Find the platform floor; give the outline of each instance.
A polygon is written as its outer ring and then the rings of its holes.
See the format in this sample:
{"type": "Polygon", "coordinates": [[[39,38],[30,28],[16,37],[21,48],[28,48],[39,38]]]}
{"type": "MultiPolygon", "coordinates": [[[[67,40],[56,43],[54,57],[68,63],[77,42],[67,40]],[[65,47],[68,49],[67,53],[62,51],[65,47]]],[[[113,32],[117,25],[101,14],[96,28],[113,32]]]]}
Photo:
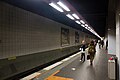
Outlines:
{"type": "Polygon", "coordinates": [[[89,60],[84,61],[86,62],[81,62],[80,59],[80,57],[78,57],[73,61],[67,65],[60,69],[55,71],[53,74],[45,78],[44,79],[40,77],[34,80],[109,80],[108,75],[108,64],[107,66],[108,62],[108,55],[106,50],[104,49],[106,48],[99,49],[97,46],[96,48],[97,50],[95,58],[93,64],[93,66],[90,65],[89,60]]]}
{"type": "Polygon", "coordinates": [[[59,76],[68,78],[72,78],[74,80],[109,80],[108,78],[108,74],[107,59],[107,52],[103,49],[99,50],[98,51],[96,54],[93,66],[90,65],[89,61],[81,62],[79,60],[79,58],[78,58],[73,62],[68,65],[60,70],[60,73],[59,71],[56,75],[55,73],[55,76],[59,76]]]}

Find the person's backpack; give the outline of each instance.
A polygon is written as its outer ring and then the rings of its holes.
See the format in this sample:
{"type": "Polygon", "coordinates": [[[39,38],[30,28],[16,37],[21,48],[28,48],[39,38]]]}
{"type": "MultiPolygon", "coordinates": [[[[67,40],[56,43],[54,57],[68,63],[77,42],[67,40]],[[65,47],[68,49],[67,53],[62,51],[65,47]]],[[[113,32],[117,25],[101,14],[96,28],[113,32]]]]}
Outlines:
{"type": "Polygon", "coordinates": [[[88,53],[94,53],[95,51],[94,46],[89,46],[88,53]]]}

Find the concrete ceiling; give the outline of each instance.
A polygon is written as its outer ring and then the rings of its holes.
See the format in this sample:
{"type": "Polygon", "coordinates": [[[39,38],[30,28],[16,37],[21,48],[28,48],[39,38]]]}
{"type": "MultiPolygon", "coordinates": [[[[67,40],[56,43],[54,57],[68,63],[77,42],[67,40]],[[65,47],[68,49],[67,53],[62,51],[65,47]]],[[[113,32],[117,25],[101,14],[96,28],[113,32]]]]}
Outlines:
{"type": "Polygon", "coordinates": [[[76,9],[86,20],[94,29],[100,36],[104,36],[105,34],[106,21],[108,12],[108,0],[67,0],[69,1],[71,5],[73,5],[76,9]]]}

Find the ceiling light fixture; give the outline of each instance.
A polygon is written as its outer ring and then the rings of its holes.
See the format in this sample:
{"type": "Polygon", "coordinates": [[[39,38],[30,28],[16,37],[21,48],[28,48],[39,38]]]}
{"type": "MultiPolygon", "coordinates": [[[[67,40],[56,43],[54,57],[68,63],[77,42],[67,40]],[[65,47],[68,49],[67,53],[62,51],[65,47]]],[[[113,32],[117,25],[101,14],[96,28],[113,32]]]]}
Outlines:
{"type": "Polygon", "coordinates": [[[86,26],[82,24],[81,26],[84,27],[86,26]]]}
{"type": "Polygon", "coordinates": [[[89,30],[90,29],[92,28],[88,26],[89,30]]]}
{"type": "Polygon", "coordinates": [[[87,29],[89,28],[85,26],[86,30],[87,29]]]}
{"type": "Polygon", "coordinates": [[[86,27],[89,27],[87,26],[89,25],[85,24],[86,27]]]}
{"type": "MultiPolygon", "coordinates": [[[[65,4],[60,1],[56,3],[52,2],[48,4],[57,10],[61,12],[64,12],[65,9],[66,11],[70,11],[70,10],[65,4]],[[64,10],[63,10],[63,9],[64,9],[64,10]]],[[[92,28],[87,25],[89,24],[85,24],[87,23],[82,20],[78,21],[79,20],[75,21],[77,24],[81,24],[81,26],[88,30],[95,35],[100,38],[101,38],[92,28]]],[[[66,14],[67,17],[73,20],[78,19],[80,19],[78,15],[74,13],[72,14],[66,14]]],[[[120,15],[120,14],[119,13],[119,15],[120,15]]]]}
{"type": "Polygon", "coordinates": [[[67,14],[66,16],[71,19],[74,20],[74,17],[71,16],[73,15],[67,14]]]}
{"type": "Polygon", "coordinates": [[[56,3],[61,6],[61,7],[67,11],[70,11],[70,9],[65,5],[61,2],[60,1],[56,3]]]}
{"type": "Polygon", "coordinates": [[[73,13],[75,14],[71,14],[77,19],[80,19],[77,14],[73,13]]]}
{"type": "Polygon", "coordinates": [[[87,27],[90,32],[91,28],[89,27],[87,27]]]}
{"type": "Polygon", "coordinates": [[[76,23],[81,24],[79,21],[75,21],[76,23]]]}
{"type": "Polygon", "coordinates": [[[92,28],[90,31],[93,33],[93,32],[92,28]]]}
{"type": "Polygon", "coordinates": [[[55,4],[54,3],[50,3],[48,4],[57,10],[61,12],[64,12],[62,9],[55,4]]]}
{"type": "Polygon", "coordinates": [[[83,24],[84,24],[86,23],[82,20],[79,21],[83,24]]]}

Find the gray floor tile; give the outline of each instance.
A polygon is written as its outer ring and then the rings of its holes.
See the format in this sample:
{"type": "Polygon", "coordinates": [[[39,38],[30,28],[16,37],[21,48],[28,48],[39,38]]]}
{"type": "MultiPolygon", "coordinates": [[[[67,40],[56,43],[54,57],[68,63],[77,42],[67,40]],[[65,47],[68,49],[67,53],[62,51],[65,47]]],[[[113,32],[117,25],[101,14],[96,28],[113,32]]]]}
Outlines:
{"type": "Polygon", "coordinates": [[[90,67],[89,62],[88,60],[83,63],[79,61],[81,59],[79,58],[78,58],[74,61],[68,65],[66,67],[62,68],[60,72],[55,75],[57,76],[65,77],[68,78],[73,78],[75,80],[109,80],[108,75],[108,64],[107,66],[108,62],[107,64],[108,60],[108,56],[107,52],[104,48],[102,49],[98,49],[98,46],[97,49],[96,55],[95,57],[93,66],[91,66],[90,67]],[[75,70],[72,70],[72,68],[75,68],[75,70]]]}

